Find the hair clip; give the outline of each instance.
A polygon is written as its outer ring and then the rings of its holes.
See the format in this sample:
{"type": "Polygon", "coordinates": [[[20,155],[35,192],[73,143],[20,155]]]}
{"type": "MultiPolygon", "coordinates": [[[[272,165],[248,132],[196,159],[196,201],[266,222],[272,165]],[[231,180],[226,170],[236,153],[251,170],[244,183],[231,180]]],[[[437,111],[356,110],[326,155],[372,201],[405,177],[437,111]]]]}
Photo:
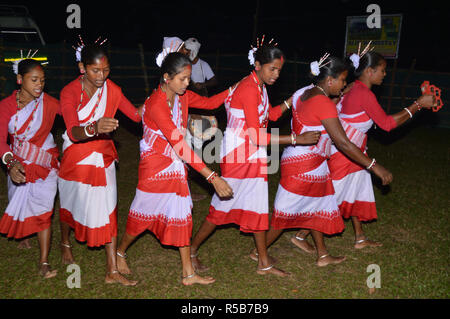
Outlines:
{"type": "MultiPolygon", "coordinates": [[[[13,66],[13,71],[17,76],[18,72],[18,66],[20,62],[26,59],[32,59],[39,50],[40,49],[36,49],[32,55],[30,56],[32,49],[30,49],[25,57],[23,55],[23,51],[22,49],[20,50],[21,58],[13,61],[12,64],[13,62],[12,68],[13,66]]],[[[48,64],[48,62],[44,63],[41,63],[41,65],[46,64],[48,64]]]]}
{"type": "MultiPolygon", "coordinates": [[[[265,35],[264,33],[261,39],[261,44],[258,37],[257,38],[257,46],[255,47],[254,48],[252,44],[251,47],[251,48],[248,53],[248,58],[250,65],[252,65],[254,66],[255,61],[254,54],[259,48],[263,46],[265,35]]],[[[273,38],[267,43],[270,44],[274,41],[274,38],[273,38]]],[[[274,46],[277,46],[278,44],[279,43],[275,43],[274,46]]]]}
{"type": "Polygon", "coordinates": [[[310,63],[310,68],[311,72],[314,76],[318,76],[320,73],[320,68],[321,68],[331,63],[331,60],[326,63],[324,63],[325,61],[330,55],[329,53],[325,53],[319,60],[320,61],[314,61],[310,63]]]}
{"type": "MultiPolygon", "coordinates": [[[[77,62],[81,62],[81,52],[86,45],[85,44],[80,34],[78,34],[78,37],[80,41],[77,43],[77,47],[76,47],[72,45],[72,47],[75,51],[76,56],[76,60],[77,62]]],[[[105,38],[105,39],[97,45],[101,46],[109,39],[105,38]]],[[[101,36],[99,36],[94,42],[94,44],[98,44],[97,43],[101,38],[101,36]]]]}
{"type": "Polygon", "coordinates": [[[360,60],[366,53],[371,51],[375,48],[374,47],[373,45],[370,49],[371,39],[366,46],[360,54],[361,45],[361,41],[360,43],[359,41],[357,54],[355,53],[354,53],[348,58],[352,61],[353,67],[354,65],[355,70],[358,69],[360,60]]]}

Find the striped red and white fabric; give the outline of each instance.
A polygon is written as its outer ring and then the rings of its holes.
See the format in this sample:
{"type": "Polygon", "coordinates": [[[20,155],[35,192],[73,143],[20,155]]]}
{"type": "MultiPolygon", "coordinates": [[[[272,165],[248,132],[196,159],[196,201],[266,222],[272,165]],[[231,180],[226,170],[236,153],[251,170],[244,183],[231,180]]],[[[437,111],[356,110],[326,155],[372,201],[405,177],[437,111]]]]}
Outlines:
{"type": "MultiPolygon", "coordinates": [[[[287,146],[283,152],[281,159],[281,177],[274,203],[274,209],[270,225],[276,229],[297,228],[313,229],[326,234],[335,234],[343,231],[344,225],[337,204],[327,163],[327,159],[331,153],[331,139],[323,126],[316,119],[316,125],[306,125],[299,115],[299,109],[307,103],[311,105],[313,99],[320,99],[316,96],[305,102],[298,100],[306,90],[314,87],[310,85],[299,90],[293,95],[293,108],[292,131],[298,135],[310,131],[321,131],[322,133],[318,143],[313,146],[287,146]]],[[[312,107],[320,108],[321,104],[312,107]]]]}
{"type": "Polygon", "coordinates": [[[136,236],[146,230],[152,231],[162,244],[178,247],[189,246],[192,233],[192,202],[188,185],[186,163],[200,173],[206,166],[200,157],[190,148],[185,139],[189,107],[204,109],[214,109],[222,105],[228,90],[210,97],[203,97],[189,90],[182,95],[175,95],[173,107],[169,107],[166,94],[160,87],[151,94],[144,104],[143,127],[143,137],[140,142],[140,148],[139,179],[134,199],[129,210],[126,231],[129,235],[136,236]]]}
{"type": "MultiPolygon", "coordinates": [[[[231,107],[233,96],[239,86],[230,93],[225,101],[227,116],[227,125],[221,145],[220,164],[222,178],[224,178],[233,190],[234,196],[229,199],[222,199],[214,193],[211,203],[207,220],[217,225],[233,223],[239,225],[241,231],[253,233],[268,230],[268,205],[267,150],[266,146],[254,144],[250,138],[250,134],[243,108],[231,107]]],[[[264,85],[262,91],[261,101],[257,108],[258,114],[259,129],[261,133],[265,133],[269,116],[269,99],[264,85]]],[[[256,86],[251,78],[252,74],[241,82],[240,86],[247,81],[256,86]]],[[[261,134],[258,131],[255,135],[261,134]]]]}
{"type": "MultiPolygon", "coordinates": [[[[31,102],[12,116],[9,121],[8,127],[3,128],[8,131],[11,143],[11,150],[14,155],[24,166],[26,178],[26,184],[14,184],[8,175],[7,181],[8,185],[8,197],[9,201],[4,214],[0,222],[0,232],[14,238],[22,238],[46,229],[51,226],[51,218],[53,211],[54,201],[57,190],[58,152],[56,145],[50,132],[56,115],[59,111],[58,101],[43,93],[39,98],[31,102]],[[17,134],[13,133],[17,127],[17,134]]],[[[0,107],[12,107],[16,109],[15,91],[12,96],[2,101],[0,107]]]]}
{"type": "MultiPolygon", "coordinates": [[[[107,136],[81,143],[72,143],[66,130],[63,135],[63,156],[59,173],[58,186],[60,197],[60,220],[71,226],[75,232],[75,238],[91,247],[100,246],[110,242],[112,238],[117,236],[117,197],[115,163],[118,157],[113,141],[107,136]]],[[[120,100],[120,92],[116,90],[105,81],[103,88],[99,88],[87,103],[77,112],[80,126],[88,125],[91,121],[96,121],[105,116],[114,116],[115,111],[114,100],[120,100]],[[101,97],[96,110],[94,109],[101,91],[101,97]]]]}
{"type": "MultiPolygon", "coordinates": [[[[131,235],[136,236],[148,229],[155,234],[162,244],[180,247],[189,245],[192,232],[192,202],[187,181],[187,171],[184,163],[178,156],[161,131],[152,129],[143,120],[143,137],[140,142],[139,182],[136,190],[136,194],[130,208],[127,221],[126,232],[131,235]]],[[[172,120],[183,136],[186,130],[182,125],[182,105],[176,95],[172,113],[172,120]]]]}
{"type": "MultiPolygon", "coordinates": [[[[332,150],[332,154],[328,162],[336,194],[336,198],[343,218],[349,218],[355,215],[361,221],[369,221],[377,218],[376,206],[371,177],[371,174],[363,167],[355,163],[338,150],[333,145],[332,150]]],[[[367,132],[373,125],[373,121],[364,111],[353,114],[339,113],[339,117],[348,138],[366,154],[367,132]]],[[[342,110],[342,104],[348,96],[344,96],[338,104],[338,110],[342,110]]]]}

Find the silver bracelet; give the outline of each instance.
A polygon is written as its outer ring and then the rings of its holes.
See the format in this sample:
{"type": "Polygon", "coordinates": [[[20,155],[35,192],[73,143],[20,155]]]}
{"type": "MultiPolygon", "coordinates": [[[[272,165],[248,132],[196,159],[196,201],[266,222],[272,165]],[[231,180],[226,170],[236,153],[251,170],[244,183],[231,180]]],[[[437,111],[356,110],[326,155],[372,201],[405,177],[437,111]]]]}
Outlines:
{"type": "Polygon", "coordinates": [[[411,112],[408,108],[404,108],[408,113],[411,119],[413,116],[413,114],[411,112]]]}
{"type": "Polygon", "coordinates": [[[296,135],[293,131],[291,134],[291,143],[294,147],[296,144],[296,135]]]}
{"type": "Polygon", "coordinates": [[[6,155],[10,154],[12,157],[14,156],[12,152],[6,152],[2,157],[2,161],[6,166],[7,164],[7,162],[5,160],[6,155]]]}
{"type": "Polygon", "coordinates": [[[286,101],[285,99],[284,101],[285,106],[286,104],[287,109],[290,109],[290,107],[286,101]]]}
{"type": "Polygon", "coordinates": [[[84,127],[84,131],[86,136],[88,137],[92,137],[96,134],[95,133],[91,134],[90,135],[86,129],[90,124],[91,126],[91,123],[85,126],[84,127]]]}
{"type": "Polygon", "coordinates": [[[370,170],[374,166],[376,162],[375,158],[373,158],[371,164],[365,169],[370,170]]]}

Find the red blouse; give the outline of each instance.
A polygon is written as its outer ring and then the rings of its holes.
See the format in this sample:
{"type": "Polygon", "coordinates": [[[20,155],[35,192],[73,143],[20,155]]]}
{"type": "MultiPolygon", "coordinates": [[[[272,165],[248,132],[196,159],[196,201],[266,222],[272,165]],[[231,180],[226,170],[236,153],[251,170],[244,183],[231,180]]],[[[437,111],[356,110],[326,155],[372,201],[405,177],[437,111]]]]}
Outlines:
{"type": "Polygon", "coordinates": [[[336,106],[329,98],[324,95],[317,95],[312,97],[305,101],[301,101],[301,98],[298,99],[296,107],[296,114],[303,124],[309,126],[322,126],[322,120],[330,118],[337,118],[338,116],[336,106]]]}
{"type": "MultiPolygon", "coordinates": [[[[261,85],[257,77],[255,72],[253,71],[249,76],[243,79],[233,93],[230,105],[232,108],[244,110],[246,124],[252,143],[259,145],[269,145],[270,143],[271,134],[266,132],[266,130],[260,130],[263,126],[259,120],[258,106],[262,103],[262,97],[257,85],[261,85]]],[[[276,121],[282,116],[281,106],[273,107],[269,104],[268,119],[271,121],[276,121]]]]}
{"type": "MultiPolygon", "coordinates": [[[[165,92],[159,88],[152,93],[145,103],[145,111],[143,116],[143,120],[146,126],[156,131],[160,130],[173,148],[178,156],[193,167],[195,170],[200,171],[206,166],[196,153],[189,147],[185,140],[183,135],[173,122],[169,107],[168,106],[165,92]]],[[[182,127],[186,130],[188,119],[188,108],[190,107],[209,110],[217,108],[224,103],[224,101],[228,94],[228,89],[222,92],[209,98],[201,96],[187,89],[186,93],[179,97],[179,103],[181,103],[182,115],[182,127]]]]}
{"type": "MultiPolygon", "coordinates": [[[[76,110],[80,102],[82,87],[80,80],[81,76],[71,82],[62,89],[60,96],[61,110],[67,130],[67,134],[72,141],[76,141],[72,135],[72,128],[80,125],[78,118],[77,110],[76,110]]],[[[127,117],[136,122],[142,121],[140,117],[136,107],[125,97],[121,91],[120,87],[115,84],[111,80],[107,79],[108,90],[119,90],[120,100],[118,104],[118,109],[124,113],[127,117]]],[[[81,105],[81,109],[86,106],[90,99],[87,95],[86,91],[84,91],[83,98],[81,105]]]]}
{"type": "Polygon", "coordinates": [[[392,116],[386,114],[377,100],[375,95],[365,84],[358,80],[356,80],[352,88],[345,96],[342,102],[342,106],[341,113],[348,114],[355,114],[364,111],[382,130],[389,131],[397,127],[397,124],[392,116]]]}
{"type": "MultiPolygon", "coordinates": [[[[7,152],[12,151],[7,143],[8,137],[8,127],[10,120],[17,112],[16,91],[14,91],[10,96],[0,101],[0,158],[7,152]]],[[[58,100],[45,93],[44,96],[43,102],[45,106],[44,117],[45,121],[43,121],[42,126],[30,140],[30,142],[40,147],[45,141],[52,128],[56,114],[61,114],[61,112],[58,100]]],[[[25,122],[23,127],[27,126],[25,122]]],[[[20,128],[18,133],[21,133],[20,128]]]]}

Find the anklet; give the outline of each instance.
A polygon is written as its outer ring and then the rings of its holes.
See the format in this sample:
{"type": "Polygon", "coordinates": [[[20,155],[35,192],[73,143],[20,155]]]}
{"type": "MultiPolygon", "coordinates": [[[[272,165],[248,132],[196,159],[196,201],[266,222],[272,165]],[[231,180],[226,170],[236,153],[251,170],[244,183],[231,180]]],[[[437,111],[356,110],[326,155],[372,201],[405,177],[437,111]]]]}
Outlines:
{"type": "Polygon", "coordinates": [[[182,276],[182,279],[188,279],[194,277],[196,274],[195,270],[194,273],[190,275],[184,276],[182,276]]]}
{"type": "Polygon", "coordinates": [[[191,258],[195,258],[198,257],[199,253],[198,250],[195,254],[191,254],[190,256],[191,258]]]}
{"type": "Polygon", "coordinates": [[[366,239],[362,239],[354,242],[356,243],[354,244],[359,244],[364,242],[368,240],[368,238],[364,238],[366,239]]]}
{"type": "Polygon", "coordinates": [[[258,268],[259,271],[266,271],[271,269],[275,266],[273,264],[265,268],[258,268]]]}
{"type": "Polygon", "coordinates": [[[127,258],[127,254],[126,253],[122,254],[118,252],[120,251],[116,251],[116,254],[120,257],[126,259],[127,258]]]}
{"type": "Polygon", "coordinates": [[[303,241],[307,238],[302,238],[297,236],[295,236],[296,239],[300,241],[303,241]]]}
{"type": "Polygon", "coordinates": [[[317,259],[322,259],[329,256],[329,254],[326,254],[321,256],[317,259]]]}

